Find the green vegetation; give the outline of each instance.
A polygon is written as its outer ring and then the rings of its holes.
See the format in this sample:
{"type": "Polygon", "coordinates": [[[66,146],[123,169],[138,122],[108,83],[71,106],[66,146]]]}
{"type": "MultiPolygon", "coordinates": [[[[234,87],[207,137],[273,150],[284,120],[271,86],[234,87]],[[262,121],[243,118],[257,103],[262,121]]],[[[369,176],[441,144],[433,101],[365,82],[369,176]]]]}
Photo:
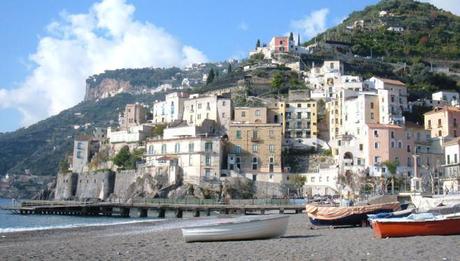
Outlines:
{"type": "Polygon", "coordinates": [[[152,130],[152,136],[155,137],[159,136],[163,136],[164,130],[166,128],[166,124],[157,124],[152,130]]]}
{"type": "MultiPolygon", "coordinates": [[[[170,79],[182,71],[179,68],[173,67],[171,68],[154,68],[130,69],[126,69],[108,70],[103,73],[91,76],[86,80],[87,85],[91,88],[97,87],[105,79],[112,79],[116,80],[129,82],[132,86],[140,86],[155,87],[161,84],[165,80],[170,79]]],[[[182,80],[181,78],[176,80],[182,80]]]]}
{"type": "Polygon", "coordinates": [[[128,146],[124,146],[113,159],[113,163],[118,166],[122,169],[126,170],[127,169],[135,169],[136,167],[136,162],[140,161],[142,158],[144,151],[141,149],[136,149],[131,152],[130,151],[128,146]]]}
{"type": "Polygon", "coordinates": [[[298,175],[293,175],[289,180],[290,183],[297,189],[302,188],[304,185],[306,181],[306,176],[298,175]]]}
{"type": "Polygon", "coordinates": [[[164,94],[135,96],[128,94],[119,94],[119,95],[98,101],[89,101],[83,102],[70,109],[63,111],[57,115],[37,123],[27,128],[22,128],[14,132],[0,134],[0,174],[23,174],[27,168],[35,175],[56,175],[59,169],[59,162],[64,159],[65,155],[72,151],[74,137],[84,134],[90,134],[94,127],[103,127],[116,126],[119,112],[124,109],[124,106],[129,103],[142,102],[150,105],[154,100],[162,99],[164,94]],[[87,122],[92,124],[89,128],[74,129],[74,125],[84,126],[87,122]]]}
{"type": "Polygon", "coordinates": [[[216,76],[213,68],[211,68],[208,74],[206,82],[206,85],[208,85],[214,81],[214,79],[216,76]]]}
{"type": "MultiPolygon", "coordinates": [[[[411,0],[385,0],[366,8],[362,11],[353,12],[343,23],[317,36],[316,41],[326,39],[352,43],[352,53],[362,56],[384,57],[385,61],[396,62],[405,61],[411,63],[423,59],[437,58],[451,60],[460,58],[460,17],[439,9],[430,4],[411,0]],[[346,26],[352,26],[355,21],[364,20],[364,27],[349,29],[346,26]],[[391,27],[404,27],[404,32],[392,32],[387,29],[391,27]],[[391,14],[381,17],[379,13],[384,10],[391,14]]],[[[313,43],[313,39],[306,44],[313,43]]]]}

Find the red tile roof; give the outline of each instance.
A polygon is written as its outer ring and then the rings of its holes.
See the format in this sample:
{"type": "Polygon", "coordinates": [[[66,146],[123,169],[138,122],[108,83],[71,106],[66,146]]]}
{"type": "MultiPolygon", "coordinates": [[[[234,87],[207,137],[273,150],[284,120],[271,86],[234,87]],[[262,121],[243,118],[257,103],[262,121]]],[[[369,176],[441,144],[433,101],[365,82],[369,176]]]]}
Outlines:
{"type": "Polygon", "coordinates": [[[377,77],[376,78],[381,80],[385,83],[395,85],[405,86],[406,85],[402,82],[398,80],[389,79],[385,78],[381,78],[377,77]]]}

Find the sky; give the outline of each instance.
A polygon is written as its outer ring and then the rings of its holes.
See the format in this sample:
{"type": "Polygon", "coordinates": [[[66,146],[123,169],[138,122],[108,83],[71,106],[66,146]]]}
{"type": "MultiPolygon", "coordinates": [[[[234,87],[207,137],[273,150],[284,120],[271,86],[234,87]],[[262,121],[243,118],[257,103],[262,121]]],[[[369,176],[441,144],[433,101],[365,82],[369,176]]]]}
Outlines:
{"type": "MultiPolygon", "coordinates": [[[[290,32],[300,33],[302,40],[307,40],[326,29],[339,23],[355,10],[360,10],[370,4],[375,4],[378,0],[332,0],[328,1],[292,0],[287,5],[263,0],[244,0],[224,1],[202,0],[98,0],[58,0],[1,0],[0,5],[0,57],[3,61],[0,65],[0,132],[5,132],[28,126],[75,105],[83,100],[85,89],[85,78],[108,69],[124,68],[185,66],[192,63],[210,61],[220,61],[232,58],[245,58],[250,49],[254,48],[257,38],[266,43],[275,35],[284,35],[290,32]]],[[[423,0],[460,14],[460,8],[454,2],[459,0],[423,0]]]]}

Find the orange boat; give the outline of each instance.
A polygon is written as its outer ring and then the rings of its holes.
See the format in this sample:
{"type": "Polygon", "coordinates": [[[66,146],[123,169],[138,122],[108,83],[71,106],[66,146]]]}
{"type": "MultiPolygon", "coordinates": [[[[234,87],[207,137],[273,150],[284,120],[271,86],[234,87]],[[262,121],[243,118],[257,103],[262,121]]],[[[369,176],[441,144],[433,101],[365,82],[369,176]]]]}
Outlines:
{"type": "Polygon", "coordinates": [[[379,238],[394,237],[424,236],[435,235],[460,235],[460,213],[448,215],[434,215],[430,213],[423,213],[421,214],[413,214],[405,218],[389,218],[377,219],[372,221],[372,226],[375,236],[379,238]]]}

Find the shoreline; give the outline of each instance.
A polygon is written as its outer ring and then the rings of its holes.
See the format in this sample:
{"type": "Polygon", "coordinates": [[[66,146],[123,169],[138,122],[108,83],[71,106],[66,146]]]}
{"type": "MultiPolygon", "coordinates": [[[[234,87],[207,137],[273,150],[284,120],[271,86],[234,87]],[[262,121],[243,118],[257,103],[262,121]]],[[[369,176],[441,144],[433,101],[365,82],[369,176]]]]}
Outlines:
{"type": "Polygon", "coordinates": [[[332,260],[405,260],[409,258],[415,260],[456,260],[460,254],[458,246],[460,236],[437,236],[402,238],[378,239],[374,237],[371,228],[354,228],[332,229],[327,228],[311,229],[305,214],[291,214],[287,233],[282,237],[277,239],[197,243],[185,243],[179,228],[209,221],[207,217],[185,219],[181,220],[169,219],[159,222],[155,221],[131,224],[76,228],[68,229],[10,233],[4,237],[0,237],[0,260],[22,260],[26,259],[57,260],[65,258],[71,260],[107,260],[111,259],[150,260],[332,260]]]}

